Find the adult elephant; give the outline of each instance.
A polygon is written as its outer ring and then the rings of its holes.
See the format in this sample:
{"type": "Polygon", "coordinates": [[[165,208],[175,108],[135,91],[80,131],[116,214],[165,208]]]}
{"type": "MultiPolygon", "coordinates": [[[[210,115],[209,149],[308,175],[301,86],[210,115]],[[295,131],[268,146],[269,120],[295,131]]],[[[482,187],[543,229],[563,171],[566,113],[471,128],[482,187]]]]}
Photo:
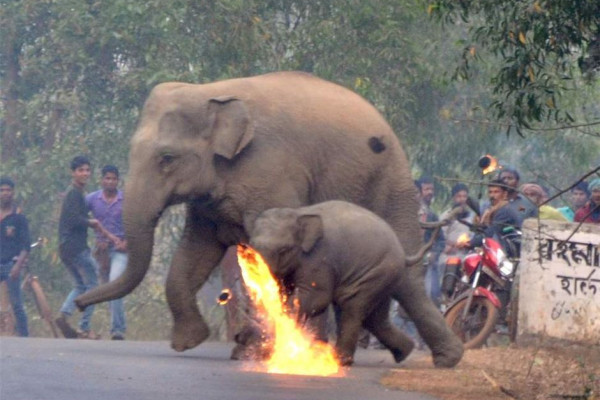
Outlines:
{"type": "MultiPolygon", "coordinates": [[[[126,295],[139,284],[147,272],[152,255],[154,230],[163,211],[170,206],[184,201],[187,205],[187,217],[183,235],[172,260],[166,283],[167,300],[173,316],[172,346],[177,352],[195,347],[208,337],[209,329],[197,306],[196,295],[229,246],[246,240],[259,212],[276,207],[298,207],[333,199],[350,201],[375,212],[391,225],[409,255],[415,253],[422,244],[417,212],[416,192],[406,157],[393,131],[376,109],[358,95],[340,86],[301,72],[278,72],[260,76],[228,80],[206,84],[164,83],[155,87],[146,102],[136,131],[131,141],[129,174],[126,186],[123,216],[129,248],[129,264],[121,277],[84,294],[75,300],[80,308],[126,295]]],[[[432,350],[436,366],[456,365],[462,354],[462,344],[446,325],[440,313],[426,295],[420,268],[414,268],[398,281],[397,298],[416,325],[422,337],[432,350]]]]}

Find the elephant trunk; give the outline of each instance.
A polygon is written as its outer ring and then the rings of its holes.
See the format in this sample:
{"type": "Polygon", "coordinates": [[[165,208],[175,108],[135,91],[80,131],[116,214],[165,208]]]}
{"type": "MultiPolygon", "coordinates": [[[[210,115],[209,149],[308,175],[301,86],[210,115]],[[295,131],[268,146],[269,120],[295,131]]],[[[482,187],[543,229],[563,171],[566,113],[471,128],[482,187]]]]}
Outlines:
{"type": "Polygon", "coordinates": [[[137,204],[133,204],[126,198],[124,205],[123,217],[126,232],[128,252],[128,262],[127,267],[121,276],[115,280],[99,286],[83,294],[76,298],[75,303],[81,311],[90,305],[112,300],[120,298],[128,294],[136,288],[141,282],[147,273],[151,260],[154,241],[154,230],[158,221],[160,214],[159,212],[152,213],[149,218],[146,210],[141,214],[140,209],[147,208],[137,204]]]}

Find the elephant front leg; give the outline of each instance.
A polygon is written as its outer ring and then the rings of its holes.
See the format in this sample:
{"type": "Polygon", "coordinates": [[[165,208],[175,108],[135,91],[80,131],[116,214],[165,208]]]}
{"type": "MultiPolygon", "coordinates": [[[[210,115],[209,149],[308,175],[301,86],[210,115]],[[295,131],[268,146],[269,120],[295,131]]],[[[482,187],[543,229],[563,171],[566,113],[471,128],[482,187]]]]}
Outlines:
{"type": "Polygon", "coordinates": [[[323,342],[328,342],[328,318],[329,316],[328,309],[326,309],[319,314],[312,316],[306,321],[305,328],[314,338],[316,340],[323,342]]]}
{"type": "Polygon", "coordinates": [[[362,319],[364,316],[364,311],[359,307],[345,307],[342,305],[339,318],[338,336],[335,347],[337,355],[340,365],[347,366],[352,364],[354,360],[354,355],[362,327],[362,319]]]}
{"type": "Polygon", "coordinates": [[[166,298],[173,316],[173,324],[171,343],[172,348],[177,351],[183,351],[195,347],[208,338],[209,334],[209,327],[200,313],[197,303],[196,296],[198,291],[206,281],[223,256],[226,248],[215,240],[210,240],[214,235],[211,230],[204,227],[196,221],[190,223],[189,218],[179,246],[173,258],[166,282],[166,298]]]}

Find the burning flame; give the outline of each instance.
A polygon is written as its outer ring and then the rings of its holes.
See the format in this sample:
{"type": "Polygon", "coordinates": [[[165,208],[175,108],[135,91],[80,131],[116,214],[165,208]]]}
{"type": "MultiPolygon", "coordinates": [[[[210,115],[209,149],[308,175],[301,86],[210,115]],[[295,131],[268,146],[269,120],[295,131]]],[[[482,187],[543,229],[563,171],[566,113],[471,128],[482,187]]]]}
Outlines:
{"type": "Polygon", "coordinates": [[[480,161],[480,166],[482,166],[482,174],[485,175],[489,174],[496,171],[501,168],[496,158],[488,154],[488,155],[484,156],[480,161]]]}
{"type": "Polygon", "coordinates": [[[288,314],[280,293],[280,289],[277,282],[273,277],[268,266],[257,251],[245,245],[238,245],[238,259],[244,282],[252,300],[269,327],[269,333],[273,340],[273,352],[270,359],[266,361],[267,373],[283,373],[301,375],[311,375],[324,376],[339,375],[341,371],[333,349],[330,345],[316,340],[298,326],[294,318],[288,314]]]}
{"type": "Polygon", "coordinates": [[[222,305],[223,305],[227,304],[232,297],[232,294],[230,289],[226,288],[224,289],[223,289],[217,298],[217,304],[222,305]]]}

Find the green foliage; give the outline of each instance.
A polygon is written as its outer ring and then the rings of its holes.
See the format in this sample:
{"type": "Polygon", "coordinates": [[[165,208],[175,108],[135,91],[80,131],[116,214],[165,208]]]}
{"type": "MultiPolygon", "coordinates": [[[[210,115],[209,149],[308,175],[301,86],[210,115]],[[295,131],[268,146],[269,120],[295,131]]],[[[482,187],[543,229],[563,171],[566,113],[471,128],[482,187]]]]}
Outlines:
{"type": "Polygon", "coordinates": [[[484,50],[490,51],[495,57],[497,64],[490,77],[496,96],[491,106],[497,118],[510,120],[515,125],[510,125],[507,132],[514,126],[519,134],[523,135],[523,130],[545,121],[551,121],[561,124],[572,124],[576,120],[568,106],[559,103],[564,92],[578,89],[573,83],[581,78],[581,72],[592,80],[594,70],[600,69],[600,1],[564,1],[560,0],[516,1],[472,0],[459,1],[445,0],[429,2],[429,12],[449,25],[465,25],[469,27],[470,39],[462,41],[464,48],[462,62],[457,69],[455,76],[467,78],[472,68],[472,62],[481,58],[484,50]]]}

